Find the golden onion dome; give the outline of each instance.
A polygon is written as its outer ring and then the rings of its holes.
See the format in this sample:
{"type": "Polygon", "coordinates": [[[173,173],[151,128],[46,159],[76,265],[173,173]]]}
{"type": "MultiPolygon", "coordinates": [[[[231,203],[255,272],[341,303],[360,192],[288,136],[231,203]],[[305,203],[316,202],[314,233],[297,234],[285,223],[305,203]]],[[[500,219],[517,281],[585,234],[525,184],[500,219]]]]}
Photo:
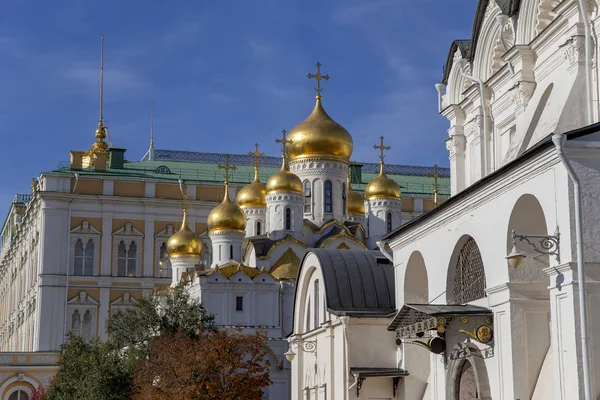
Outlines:
{"type": "Polygon", "coordinates": [[[266,185],[261,182],[258,177],[258,170],[259,169],[255,168],[255,177],[253,182],[241,189],[238,193],[236,197],[236,202],[239,206],[243,208],[248,207],[257,207],[262,208],[266,207],[266,185]]]}
{"type": "Polygon", "coordinates": [[[347,194],[347,206],[348,210],[347,211],[348,215],[358,215],[365,216],[365,208],[363,196],[359,193],[352,190],[349,179],[347,185],[348,189],[347,194]]]}
{"type": "Polygon", "coordinates": [[[203,251],[204,246],[202,240],[194,233],[189,229],[187,221],[187,209],[184,208],[184,212],[182,224],[180,230],[169,238],[167,245],[167,251],[170,256],[186,255],[189,256],[200,256],[203,251]]]}
{"type": "Polygon", "coordinates": [[[367,199],[382,198],[392,198],[399,199],[401,198],[401,194],[399,185],[394,181],[386,176],[384,170],[384,166],[383,162],[380,162],[380,170],[379,175],[370,182],[367,186],[365,190],[365,196],[367,199]]]}
{"type": "Polygon", "coordinates": [[[225,193],[223,201],[209,213],[207,223],[209,232],[232,231],[244,232],[246,227],[246,216],[242,209],[236,204],[231,201],[229,194],[229,187],[228,183],[225,183],[225,193]]]}
{"type": "Polygon", "coordinates": [[[284,156],[282,166],[280,171],[269,178],[267,182],[266,189],[267,193],[276,192],[284,192],[303,193],[302,183],[299,177],[293,173],[289,171],[287,160],[284,156]]]}
{"type": "Polygon", "coordinates": [[[302,122],[291,130],[288,135],[290,142],[286,144],[286,151],[291,161],[299,159],[317,157],[324,157],[344,160],[348,162],[353,150],[353,141],[351,135],[346,129],[336,122],[327,114],[322,105],[320,96],[317,96],[315,107],[309,116],[302,122]]]}

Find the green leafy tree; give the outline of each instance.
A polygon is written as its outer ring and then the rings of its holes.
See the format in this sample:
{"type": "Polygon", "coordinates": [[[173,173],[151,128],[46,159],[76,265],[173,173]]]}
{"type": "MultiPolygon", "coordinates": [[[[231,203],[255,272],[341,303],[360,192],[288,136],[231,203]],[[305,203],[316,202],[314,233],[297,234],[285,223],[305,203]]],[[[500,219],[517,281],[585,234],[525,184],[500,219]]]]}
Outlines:
{"type": "Polygon", "coordinates": [[[113,400],[130,399],[133,392],[133,377],[139,362],[147,359],[152,343],[160,337],[167,338],[181,332],[190,337],[197,337],[199,325],[213,330],[213,317],[208,315],[198,300],[193,300],[183,286],[179,286],[165,293],[154,294],[147,298],[137,299],[132,307],[117,313],[108,320],[109,342],[103,342],[99,340],[89,341],[71,335],[62,347],[62,354],[58,372],[47,394],[48,400],[113,400]]]}

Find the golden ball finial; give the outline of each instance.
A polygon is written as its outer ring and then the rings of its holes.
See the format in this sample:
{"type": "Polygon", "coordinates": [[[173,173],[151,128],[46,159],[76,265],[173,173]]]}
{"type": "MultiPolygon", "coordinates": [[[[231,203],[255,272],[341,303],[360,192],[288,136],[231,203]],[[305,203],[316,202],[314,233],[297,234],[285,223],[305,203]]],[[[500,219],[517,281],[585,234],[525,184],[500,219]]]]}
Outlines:
{"type": "Polygon", "coordinates": [[[266,189],[267,193],[275,192],[294,193],[303,193],[302,183],[299,177],[290,171],[285,157],[283,157],[283,161],[282,166],[280,171],[269,178],[267,182],[266,189]]]}
{"type": "Polygon", "coordinates": [[[321,97],[317,96],[315,107],[307,119],[302,122],[291,130],[288,135],[288,139],[290,142],[286,144],[286,151],[291,161],[299,159],[319,157],[338,159],[348,162],[353,150],[353,141],[349,132],[342,126],[333,120],[327,113],[322,106],[321,97]]]}
{"type": "Polygon", "coordinates": [[[367,186],[365,190],[365,196],[367,199],[384,198],[388,198],[401,199],[401,193],[399,185],[394,181],[386,176],[384,169],[384,165],[383,160],[380,164],[380,171],[377,177],[372,180],[367,186]]]}
{"type": "Polygon", "coordinates": [[[246,227],[246,216],[243,210],[236,204],[231,201],[229,194],[229,186],[226,181],[225,188],[225,193],[223,201],[209,213],[207,223],[210,234],[211,233],[226,231],[244,232],[246,227]]]}
{"type": "Polygon", "coordinates": [[[176,233],[170,237],[167,243],[167,251],[170,256],[177,256],[181,255],[192,256],[199,256],[202,254],[204,247],[202,240],[194,233],[189,229],[187,221],[187,209],[184,207],[184,214],[181,229],[176,233]]]}

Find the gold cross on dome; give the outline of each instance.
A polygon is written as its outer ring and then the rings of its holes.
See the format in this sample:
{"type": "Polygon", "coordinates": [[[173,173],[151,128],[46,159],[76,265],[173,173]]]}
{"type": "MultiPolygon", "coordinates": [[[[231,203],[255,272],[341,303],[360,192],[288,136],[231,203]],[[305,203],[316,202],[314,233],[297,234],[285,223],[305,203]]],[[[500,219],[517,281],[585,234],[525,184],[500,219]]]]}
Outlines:
{"type": "Polygon", "coordinates": [[[438,168],[437,164],[434,164],[433,169],[433,174],[429,173],[427,175],[428,178],[433,178],[434,180],[433,186],[434,190],[434,205],[437,206],[438,204],[438,197],[439,189],[438,178],[445,178],[444,174],[440,174],[438,168]]]}
{"type": "Polygon", "coordinates": [[[225,165],[218,165],[218,169],[225,169],[225,184],[228,184],[229,182],[229,170],[234,171],[238,168],[236,166],[232,166],[229,164],[229,160],[230,156],[229,155],[225,155],[225,165]]]}
{"type": "Polygon", "coordinates": [[[285,145],[289,143],[290,144],[294,143],[293,142],[292,140],[286,138],[287,131],[284,128],[282,131],[282,139],[276,139],[275,142],[278,143],[282,143],[282,153],[284,158],[286,155],[285,145]]]}
{"type": "Polygon", "coordinates": [[[322,75],[320,70],[321,66],[321,65],[318,61],[316,64],[317,72],[316,74],[308,73],[308,75],[307,75],[309,79],[316,79],[317,81],[317,86],[314,88],[317,93],[317,97],[321,97],[322,88],[321,87],[321,80],[328,80],[330,79],[329,75],[322,75]]]}
{"type": "Polygon", "coordinates": [[[253,152],[249,152],[248,155],[250,156],[254,156],[255,160],[254,162],[255,168],[258,168],[260,162],[259,158],[264,157],[265,157],[265,154],[259,152],[259,144],[257,143],[253,146],[255,146],[255,151],[253,152]]]}
{"type": "Polygon", "coordinates": [[[379,154],[380,162],[383,163],[384,161],[385,156],[384,151],[387,150],[387,151],[391,150],[391,147],[389,146],[384,146],[384,136],[380,136],[380,144],[379,146],[375,145],[372,147],[376,150],[380,150],[380,156],[379,154]]]}

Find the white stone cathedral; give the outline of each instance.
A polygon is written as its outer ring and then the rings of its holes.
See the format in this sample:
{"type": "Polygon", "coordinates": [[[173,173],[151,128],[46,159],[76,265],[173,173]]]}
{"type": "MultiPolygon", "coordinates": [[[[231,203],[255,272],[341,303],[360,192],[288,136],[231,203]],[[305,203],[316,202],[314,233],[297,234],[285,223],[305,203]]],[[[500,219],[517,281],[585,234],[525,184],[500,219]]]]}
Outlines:
{"type": "Polygon", "coordinates": [[[597,0],[478,0],[471,40],[456,40],[451,45],[442,82],[437,84],[439,111],[449,122],[447,146],[451,169],[452,197],[436,208],[375,240],[381,252],[311,249],[300,266],[296,290],[293,334],[289,336],[293,399],[423,399],[474,400],[577,399],[594,400],[600,398],[600,234],[600,175],[599,40],[596,32],[600,19],[597,0]]]}
{"type": "Polygon", "coordinates": [[[199,299],[208,311],[215,314],[217,325],[243,327],[249,334],[259,328],[268,331],[270,361],[276,368],[271,372],[272,386],[266,389],[268,399],[290,399],[290,370],[284,354],[288,349],[286,336],[292,332],[293,306],[298,268],[305,254],[313,248],[347,251],[374,248],[379,237],[401,226],[401,201],[399,184],[386,176],[383,158],[383,137],[378,147],[381,151],[380,173],[365,188],[365,198],[351,187],[349,169],[353,143],[350,133],[326,114],[319,94],[314,108],[308,118],[278,140],[284,149],[281,170],[269,178],[265,186],[259,179],[257,160],[254,181],[239,191],[234,203],[229,185],[229,171],[233,168],[226,157],[224,199],[208,215],[209,258],[202,256],[206,250],[202,239],[189,229],[186,209],[181,229],[168,240],[168,251],[172,267],[173,286],[186,279],[194,297],[199,299]]]}

